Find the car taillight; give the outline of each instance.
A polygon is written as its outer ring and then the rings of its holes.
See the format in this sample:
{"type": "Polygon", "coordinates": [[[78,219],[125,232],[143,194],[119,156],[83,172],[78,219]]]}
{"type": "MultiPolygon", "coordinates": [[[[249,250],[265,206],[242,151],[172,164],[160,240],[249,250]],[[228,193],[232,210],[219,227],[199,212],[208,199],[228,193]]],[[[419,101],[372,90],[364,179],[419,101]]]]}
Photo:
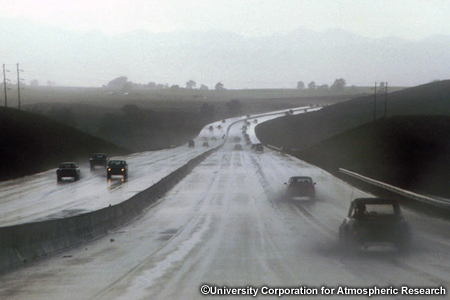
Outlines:
{"type": "Polygon", "coordinates": [[[108,171],[111,171],[111,168],[108,168],[108,171]]]}

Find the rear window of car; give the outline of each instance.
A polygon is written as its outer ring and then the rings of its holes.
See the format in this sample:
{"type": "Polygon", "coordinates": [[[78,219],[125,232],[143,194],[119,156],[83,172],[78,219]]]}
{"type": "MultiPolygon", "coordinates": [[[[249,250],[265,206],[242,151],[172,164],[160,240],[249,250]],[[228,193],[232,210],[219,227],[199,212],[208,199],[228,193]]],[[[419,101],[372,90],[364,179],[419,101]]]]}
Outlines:
{"type": "Polygon", "coordinates": [[[312,182],[311,178],[292,178],[291,181],[291,183],[296,184],[311,184],[312,182]]]}
{"type": "Polygon", "coordinates": [[[75,168],[75,165],[73,164],[61,164],[59,168],[75,168]]]}

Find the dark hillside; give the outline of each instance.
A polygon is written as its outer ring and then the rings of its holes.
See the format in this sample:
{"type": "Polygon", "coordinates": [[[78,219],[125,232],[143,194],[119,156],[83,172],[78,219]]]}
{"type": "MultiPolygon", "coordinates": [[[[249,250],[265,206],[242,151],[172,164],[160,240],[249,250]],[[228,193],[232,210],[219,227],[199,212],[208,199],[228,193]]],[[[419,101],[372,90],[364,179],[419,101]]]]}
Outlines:
{"type": "MultiPolygon", "coordinates": [[[[280,118],[256,126],[256,133],[262,142],[279,146],[289,146],[296,149],[303,149],[311,146],[321,141],[348,130],[373,121],[374,117],[374,95],[357,98],[344,102],[325,107],[319,111],[311,113],[280,118]]],[[[450,80],[444,80],[406,89],[388,94],[387,99],[387,116],[404,115],[450,115],[450,80]]],[[[377,119],[384,117],[385,108],[384,103],[385,97],[384,93],[379,93],[376,99],[376,113],[377,119]]]]}
{"type": "Polygon", "coordinates": [[[396,116],[370,123],[340,134],[301,151],[296,153],[297,157],[320,167],[334,174],[338,174],[338,168],[344,168],[395,186],[421,193],[450,198],[450,188],[448,184],[450,180],[450,116],[396,116]]]}
{"type": "Polygon", "coordinates": [[[92,153],[99,152],[104,152],[111,156],[129,153],[129,151],[110,143],[39,115],[14,109],[4,108],[0,108],[0,161],[2,168],[0,168],[0,180],[4,180],[16,177],[27,175],[57,167],[60,162],[65,161],[74,161],[80,163],[87,162],[92,153]]]}

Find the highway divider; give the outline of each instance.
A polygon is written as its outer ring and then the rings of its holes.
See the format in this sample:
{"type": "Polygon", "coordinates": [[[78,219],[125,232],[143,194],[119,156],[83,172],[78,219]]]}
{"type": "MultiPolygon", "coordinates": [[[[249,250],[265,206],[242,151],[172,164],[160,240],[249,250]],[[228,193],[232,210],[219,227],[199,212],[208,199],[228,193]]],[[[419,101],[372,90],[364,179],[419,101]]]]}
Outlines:
{"type": "Polygon", "coordinates": [[[416,200],[424,203],[438,207],[443,208],[450,209],[450,199],[445,199],[434,197],[422,195],[409,191],[378,181],[350,171],[346,170],[342,168],[339,168],[339,172],[345,174],[363,181],[401,195],[410,199],[416,200]]]}
{"type": "Polygon", "coordinates": [[[132,221],[147,211],[147,209],[185,177],[198,165],[223,145],[221,145],[206,152],[192,159],[186,164],[165,177],[150,187],[119,204],[111,206],[95,211],[66,218],[36,222],[4,227],[0,227],[0,272],[20,266],[35,260],[87,242],[105,235],[110,231],[118,228],[132,221]]]}

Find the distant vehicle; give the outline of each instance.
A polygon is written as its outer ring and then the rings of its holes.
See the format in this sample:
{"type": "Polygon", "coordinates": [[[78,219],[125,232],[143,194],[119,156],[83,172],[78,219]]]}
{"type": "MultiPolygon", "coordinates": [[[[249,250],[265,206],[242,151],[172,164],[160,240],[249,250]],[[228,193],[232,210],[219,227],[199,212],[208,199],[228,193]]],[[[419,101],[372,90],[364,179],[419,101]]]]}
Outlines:
{"type": "Polygon", "coordinates": [[[350,208],[347,216],[339,228],[339,239],[342,246],[350,250],[355,250],[362,246],[366,249],[372,245],[383,244],[387,243],[395,246],[400,250],[407,250],[410,242],[410,230],[409,225],[402,215],[400,206],[396,200],[381,198],[357,198],[350,203],[350,208]]]}
{"type": "Polygon", "coordinates": [[[255,124],[259,122],[258,121],[257,119],[253,119],[255,120],[253,121],[255,124]]]}
{"type": "Polygon", "coordinates": [[[255,150],[256,148],[257,143],[256,145],[256,143],[252,143],[251,146],[251,150],[255,150]]]}
{"type": "Polygon", "coordinates": [[[237,143],[239,143],[241,141],[241,137],[237,136],[234,137],[234,142],[237,143]]]}
{"type": "Polygon", "coordinates": [[[195,147],[195,143],[194,140],[189,140],[188,145],[189,148],[194,148],[195,147]]]}
{"type": "Polygon", "coordinates": [[[255,147],[255,153],[263,153],[264,151],[264,149],[263,144],[259,143],[260,144],[256,144],[255,147]]]}
{"type": "Polygon", "coordinates": [[[112,179],[110,178],[114,175],[123,176],[123,180],[128,178],[128,165],[126,161],[124,160],[110,160],[108,164],[107,171],[107,179],[112,179]]]}
{"type": "Polygon", "coordinates": [[[90,161],[90,168],[91,170],[98,166],[106,167],[108,163],[109,159],[107,155],[103,153],[96,153],[92,155],[89,161],[90,161]]]}
{"type": "Polygon", "coordinates": [[[216,141],[217,139],[214,135],[211,139],[211,141],[216,141]]]}
{"type": "Polygon", "coordinates": [[[210,132],[211,131],[215,130],[214,129],[214,128],[211,124],[209,127],[210,132]]]}
{"type": "Polygon", "coordinates": [[[209,147],[209,143],[206,141],[203,142],[203,147],[209,147]]]}
{"type": "Polygon", "coordinates": [[[75,162],[64,162],[59,165],[59,167],[56,172],[57,176],[57,181],[59,182],[63,179],[61,178],[66,178],[68,177],[73,178],[75,182],[76,181],[80,179],[80,169],[75,162]]]}
{"type": "Polygon", "coordinates": [[[234,151],[243,151],[243,148],[241,144],[235,144],[234,149],[234,151]]]}
{"type": "Polygon", "coordinates": [[[311,177],[303,176],[294,176],[289,178],[288,182],[285,183],[287,186],[286,194],[288,198],[301,197],[307,197],[311,200],[315,200],[315,184],[311,177]]]}
{"type": "Polygon", "coordinates": [[[226,120],[224,119],[223,118],[222,123],[226,123],[226,120]]]}

